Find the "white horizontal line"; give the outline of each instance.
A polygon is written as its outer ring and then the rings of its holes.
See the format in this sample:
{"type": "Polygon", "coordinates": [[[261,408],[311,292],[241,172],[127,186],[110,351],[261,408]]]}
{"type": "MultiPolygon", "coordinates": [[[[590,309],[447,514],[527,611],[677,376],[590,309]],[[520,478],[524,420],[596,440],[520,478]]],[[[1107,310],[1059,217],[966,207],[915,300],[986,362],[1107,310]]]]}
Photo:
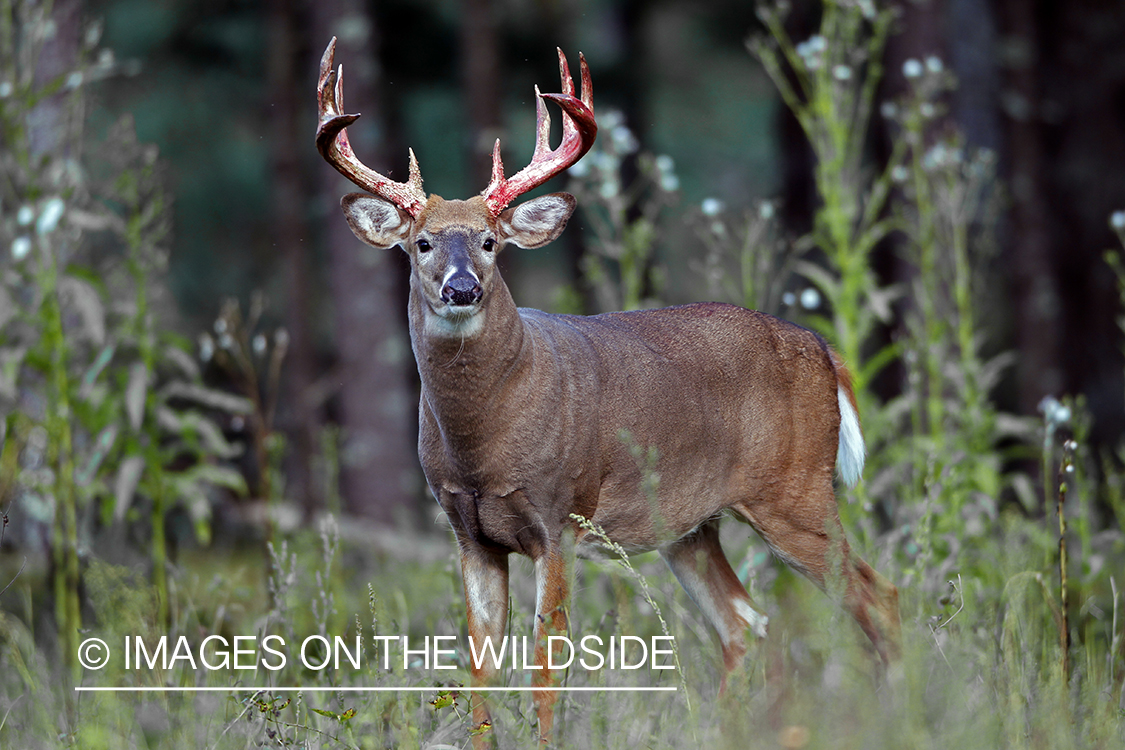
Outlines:
{"type": "Polygon", "coordinates": [[[592,687],[588,686],[568,687],[563,686],[547,687],[321,687],[180,687],[119,687],[77,686],[73,689],[77,692],[327,692],[437,692],[441,691],[474,692],[527,692],[532,691],[555,692],[658,692],[677,691],[678,687],[673,686],[621,687],[592,687]]]}

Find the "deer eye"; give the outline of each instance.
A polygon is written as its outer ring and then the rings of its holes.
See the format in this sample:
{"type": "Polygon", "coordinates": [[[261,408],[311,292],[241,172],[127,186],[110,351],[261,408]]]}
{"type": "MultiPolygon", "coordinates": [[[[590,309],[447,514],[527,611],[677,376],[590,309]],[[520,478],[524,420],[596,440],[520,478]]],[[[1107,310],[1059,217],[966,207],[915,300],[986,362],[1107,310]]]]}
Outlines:
{"type": "Polygon", "coordinates": [[[494,249],[496,244],[495,240],[491,238],[486,238],[483,243],[482,248],[485,252],[492,252],[494,249]]]}
{"type": "Polygon", "coordinates": [[[427,240],[423,239],[416,240],[416,247],[420,253],[425,253],[429,252],[432,248],[430,244],[427,240]]]}

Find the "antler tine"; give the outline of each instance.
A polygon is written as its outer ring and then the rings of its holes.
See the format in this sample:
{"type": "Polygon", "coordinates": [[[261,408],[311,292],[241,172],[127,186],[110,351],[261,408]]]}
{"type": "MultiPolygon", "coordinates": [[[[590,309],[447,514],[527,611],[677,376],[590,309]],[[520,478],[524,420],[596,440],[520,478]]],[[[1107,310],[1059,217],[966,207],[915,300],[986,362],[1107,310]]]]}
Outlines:
{"type": "MultiPolygon", "coordinates": [[[[579,52],[580,64],[581,94],[580,101],[593,113],[592,88],[592,81],[589,69],[583,54],[579,52]]],[[[567,71],[567,77],[569,84],[569,94],[573,96],[574,92],[574,87],[573,82],[569,75],[569,71],[567,71]]],[[[563,54],[560,49],[560,56],[563,54]]]]}
{"type": "MultiPolygon", "coordinates": [[[[561,48],[557,48],[560,64],[560,70],[562,93],[573,97],[575,93],[575,88],[566,58],[561,48]]],[[[585,63],[584,57],[580,51],[580,75],[584,75],[583,81],[582,100],[592,112],[592,85],[587,85],[589,80],[588,68],[585,63]]],[[[573,138],[577,130],[576,125],[568,118],[563,119],[563,140],[569,137],[573,138]]]]}
{"type": "MultiPolygon", "coordinates": [[[[537,116],[536,135],[536,142],[533,154],[533,160],[550,152],[550,130],[551,118],[541,93],[536,84],[535,89],[537,116]]],[[[568,119],[564,117],[564,125],[568,119]]]]}
{"type": "Polygon", "coordinates": [[[592,102],[592,82],[584,56],[580,54],[582,90],[580,99],[575,97],[574,85],[565,56],[560,49],[559,53],[562,94],[542,94],[536,86],[537,114],[536,143],[531,162],[511,178],[505,178],[500,153],[500,143],[498,139],[494,148],[492,177],[489,184],[481,194],[492,215],[498,215],[516,197],[538,186],[575,163],[593,146],[597,131],[592,102]],[[555,101],[563,111],[563,133],[560,145],[552,151],[549,146],[550,120],[544,100],[555,101]]]}
{"type": "Polygon", "coordinates": [[[395,204],[416,218],[427,202],[417,161],[411,149],[409,156],[410,163],[408,180],[404,183],[395,182],[370,169],[356,158],[348,140],[345,129],[359,118],[360,114],[343,114],[342,64],[337,70],[333,70],[336,39],[334,36],[323,54],[318,79],[318,97],[319,119],[315,143],[322,156],[343,175],[363,189],[395,204]]]}
{"type": "Polygon", "coordinates": [[[592,91],[592,81],[589,69],[584,57],[580,51],[580,74],[582,91],[581,98],[582,102],[593,112],[592,91]]]}

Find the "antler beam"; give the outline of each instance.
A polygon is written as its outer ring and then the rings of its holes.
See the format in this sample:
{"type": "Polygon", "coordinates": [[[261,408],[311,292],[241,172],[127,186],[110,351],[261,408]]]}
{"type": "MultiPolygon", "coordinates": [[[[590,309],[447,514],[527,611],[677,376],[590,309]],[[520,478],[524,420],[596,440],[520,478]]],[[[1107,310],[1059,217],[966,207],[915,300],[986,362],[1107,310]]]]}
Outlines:
{"type": "Polygon", "coordinates": [[[342,65],[334,72],[333,67],[336,38],[333,37],[322,58],[319,74],[318,88],[319,119],[315,142],[321,155],[341,173],[359,187],[395,204],[416,219],[427,201],[417,161],[411,149],[409,157],[409,176],[407,182],[395,182],[372,170],[359,161],[350,146],[345,129],[359,118],[360,114],[343,114],[342,89],[342,65]]]}
{"type": "Polygon", "coordinates": [[[537,108],[537,133],[535,149],[530,164],[510,178],[505,178],[498,139],[493,150],[493,167],[491,181],[481,194],[492,215],[498,215],[516,197],[540,185],[577,162],[593,145],[597,132],[592,100],[592,83],[585,57],[580,54],[581,98],[577,98],[565,55],[559,48],[559,56],[562,94],[541,94],[536,86],[537,108]],[[550,118],[544,102],[545,98],[556,102],[563,111],[562,140],[558,148],[551,150],[549,146],[550,118]]]}

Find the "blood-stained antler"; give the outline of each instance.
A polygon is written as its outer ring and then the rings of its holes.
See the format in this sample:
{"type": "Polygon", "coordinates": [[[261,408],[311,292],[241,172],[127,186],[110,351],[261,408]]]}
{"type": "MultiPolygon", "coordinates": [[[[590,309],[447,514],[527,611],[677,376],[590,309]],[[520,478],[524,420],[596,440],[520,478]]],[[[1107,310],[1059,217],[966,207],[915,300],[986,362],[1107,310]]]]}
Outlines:
{"type": "Polygon", "coordinates": [[[597,131],[592,102],[592,82],[586,61],[580,52],[581,99],[575,97],[574,84],[562,49],[558,50],[563,94],[541,94],[536,86],[537,108],[537,138],[532,160],[526,167],[510,178],[505,178],[498,139],[494,147],[492,176],[489,184],[481,194],[492,215],[498,215],[516,197],[538,186],[578,161],[593,145],[597,131]],[[550,121],[544,99],[555,101],[563,111],[562,140],[558,148],[549,149],[550,121]]]}
{"type": "Polygon", "coordinates": [[[342,64],[337,72],[333,70],[336,37],[332,38],[322,58],[318,83],[319,120],[316,136],[316,144],[321,155],[341,173],[361,188],[395,204],[415,218],[419,215],[427,200],[417,161],[411,149],[408,182],[395,182],[372,170],[358,160],[351,149],[345,129],[359,118],[360,114],[343,114],[342,89],[342,64]]]}

